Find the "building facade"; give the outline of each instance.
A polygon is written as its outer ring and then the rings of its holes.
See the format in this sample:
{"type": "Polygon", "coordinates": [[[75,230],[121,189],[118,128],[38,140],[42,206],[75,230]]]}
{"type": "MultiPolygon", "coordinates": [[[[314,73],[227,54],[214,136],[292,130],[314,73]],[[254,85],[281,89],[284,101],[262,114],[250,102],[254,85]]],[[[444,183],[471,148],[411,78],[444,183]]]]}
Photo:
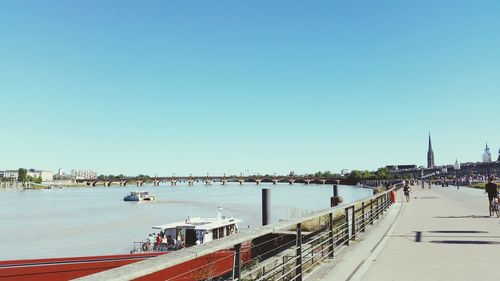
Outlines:
{"type": "Polygon", "coordinates": [[[19,175],[18,172],[18,170],[6,170],[2,172],[2,178],[7,179],[13,180],[17,180],[19,175]]]}
{"type": "Polygon", "coordinates": [[[54,179],[54,174],[52,171],[42,170],[29,169],[27,173],[28,176],[35,178],[41,178],[42,182],[46,182],[51,181],[54,179]]]}
{"type": "Polygon", "coordinates": [[[72,173],[71,173],[74,179],[97,179],[97,174],[95,171],[89,170],[72,170],[72,173]]]}

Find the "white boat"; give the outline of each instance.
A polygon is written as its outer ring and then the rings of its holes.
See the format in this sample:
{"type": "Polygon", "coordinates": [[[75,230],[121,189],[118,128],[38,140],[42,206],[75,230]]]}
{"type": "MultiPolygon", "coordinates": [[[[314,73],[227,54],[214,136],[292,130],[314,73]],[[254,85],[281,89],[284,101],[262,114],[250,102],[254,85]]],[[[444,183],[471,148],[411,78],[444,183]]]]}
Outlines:
{"type": "Polygon", "coordinates": [[[146,241],[138,242],[134,242],[134,249],[132,253],[138,252],[159,251],[174,251],[183,248],[201,244],[228,236],[238,232],[238,223],[242,221],[233,217],[227,218],[222,215],[222,208],[219,206],[217,218],[187,217],[184,221],[162,225],[159,225],[151,227],[158,233],[152,233],[146,241]]]}
{"type": "Polygon", "coordinates": [[[154,195],[150,195],[149,192],[143,192],[133,191],[129,193],[131,194],[125,196],[123,200],[126,201],[151,201],[155,200],[155,196],[154,195]]]}

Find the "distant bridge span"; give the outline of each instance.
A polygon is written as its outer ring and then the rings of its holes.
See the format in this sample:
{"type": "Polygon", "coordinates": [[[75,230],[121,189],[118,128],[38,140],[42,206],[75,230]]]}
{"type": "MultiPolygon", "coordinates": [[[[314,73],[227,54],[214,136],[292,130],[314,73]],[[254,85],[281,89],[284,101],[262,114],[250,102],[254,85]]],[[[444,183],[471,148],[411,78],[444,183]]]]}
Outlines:
{"type": "Polygon", "coordinates": [[[188,183],[189,186],[201,182],[207,185],[218,182],[224,185],[230,182],[237,182],[241,185],[244,183],[256,183],[257,185],[261,183],[271,183],[275,184],[280,183],[287,183],[292,184],[296,183],[309,184],[331,184],[338,183],[340,179],[331,178],[300,176],[238,176],[222,176],[181,176],[145,178],[135,177],[129,177],[109,179],[77,179],[76,183],[84,183],[90,186],[95,186],[102,183],[105,186],[109,186],[113,184],[117,184],[121,186],[125,186],[129,184],[135,184],[138,186],[142,186],[146,183],[153,183],[154,186],[158,186],[162,183],[169,183],[174,186],[182,182],[188,183]]]}

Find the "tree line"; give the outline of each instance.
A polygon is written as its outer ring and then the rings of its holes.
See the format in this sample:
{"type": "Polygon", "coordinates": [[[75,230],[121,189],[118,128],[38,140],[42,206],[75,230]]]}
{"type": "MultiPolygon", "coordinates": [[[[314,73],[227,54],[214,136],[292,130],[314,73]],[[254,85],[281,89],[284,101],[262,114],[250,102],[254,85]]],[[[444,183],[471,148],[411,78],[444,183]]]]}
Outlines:
{"type": "Polygon", "coordinates": [[[18,171],[18,178],[19,182],[33,182],[39,184],[43,183],[42,182],[42,180],[41,176],[39,176],[37,177],[28,175],[28,170],[24,168],[19,168],[18,171]]]}

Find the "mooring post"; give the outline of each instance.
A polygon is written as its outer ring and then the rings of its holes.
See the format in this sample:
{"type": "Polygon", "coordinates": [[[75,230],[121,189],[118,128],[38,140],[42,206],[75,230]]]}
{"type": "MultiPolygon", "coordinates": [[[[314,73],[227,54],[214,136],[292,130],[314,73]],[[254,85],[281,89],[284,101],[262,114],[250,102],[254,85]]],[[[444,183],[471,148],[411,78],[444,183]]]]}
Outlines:
{"type": "Polygon", "coordinates": [[[338,193],[338,180],[337,183],[333,185],[333,197],[331,197],[330,204],[331,202],[330,206],[333,207],[337,206],[341,201],[341,198],[338,193]]]}
{"type": "Polygon", "coordinates": [[[269,221],[269,210],[270,190],[265,188],[266,189],[262,189],[262,225],[268,225],[269,221]]]}

